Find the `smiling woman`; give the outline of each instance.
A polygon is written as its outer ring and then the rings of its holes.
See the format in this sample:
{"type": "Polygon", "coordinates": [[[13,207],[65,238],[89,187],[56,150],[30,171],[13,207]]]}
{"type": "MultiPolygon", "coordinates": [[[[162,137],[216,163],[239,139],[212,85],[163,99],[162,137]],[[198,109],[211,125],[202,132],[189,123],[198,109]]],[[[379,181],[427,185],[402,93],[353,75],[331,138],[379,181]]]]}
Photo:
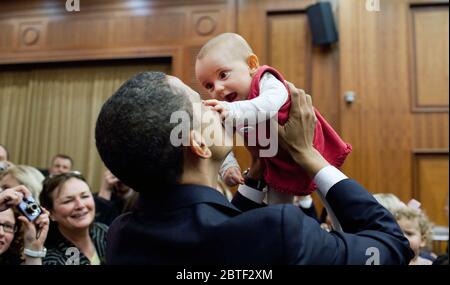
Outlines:
{"type": "Polygon", "coordinates": [[[79,174],[75,172],[69,172],[50,177],[45,180],[43,189],[40,195],[40,203],[49,210],[52,223],[47,244],[47,255],[43,262],[44,264],[61,265],[77,265],[81,264],[92,265],[97,265],[101,264],[105,254],[107,226],[99,223],[94,223],[95,211],[95,204],[91,191],[84,178],[79,174]]]}

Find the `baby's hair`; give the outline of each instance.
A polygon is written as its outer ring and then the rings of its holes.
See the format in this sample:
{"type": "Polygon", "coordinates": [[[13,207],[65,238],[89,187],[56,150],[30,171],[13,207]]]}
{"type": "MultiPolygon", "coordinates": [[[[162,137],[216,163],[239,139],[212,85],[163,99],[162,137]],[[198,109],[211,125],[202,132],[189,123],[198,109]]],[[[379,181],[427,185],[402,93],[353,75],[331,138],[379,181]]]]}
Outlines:
{"type": "Polygon", "coordinates": [[[231,51],[233,55],[238,57],[241,59],[246,61],[247,59],[253,52],[251,48],[245,39],[241,36],[237,34],[233,33],[224,33],[215,37],[210,40],[202,47],[197,56],[197,59],[200,60],[204,58],[210,51],[218,49],[224,49],[224,51],[231,51]]]}
{"type": "Polygon", "coordinates": [[[421,234],[425,239],[426,243],[426,248],[431,250],[432,236],[432,224],[426,214],[421,210],[408,207],[400,207],[393,210],[393,214],[397,221],[402,219],[413,220],[418,220],[419,230],[421,234]]]}

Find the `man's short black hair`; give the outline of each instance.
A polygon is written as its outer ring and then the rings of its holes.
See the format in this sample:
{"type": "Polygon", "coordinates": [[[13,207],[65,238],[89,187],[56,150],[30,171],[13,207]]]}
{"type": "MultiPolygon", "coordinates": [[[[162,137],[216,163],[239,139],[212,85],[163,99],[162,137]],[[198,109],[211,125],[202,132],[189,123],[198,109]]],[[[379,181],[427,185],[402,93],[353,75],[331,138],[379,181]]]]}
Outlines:
{"type": "Polygon", "coordinates": [[[108,169],[124,183],[142,194],[149,191],[154,192],[176,184],[181,176],[183,164],[183,149],[172,145],[170,141],[170,135],[175,124],[170,122],[170,118],[173,112],[181,110],[187,111],[192,118],[192,104],[186,94],[180,94],[170,86],[166,75],[161,72],[145,72],[136,75],[129,79],[104,103],[97,120],[95,133],[96,139],[96,145],[100,156],[108,169]]]}

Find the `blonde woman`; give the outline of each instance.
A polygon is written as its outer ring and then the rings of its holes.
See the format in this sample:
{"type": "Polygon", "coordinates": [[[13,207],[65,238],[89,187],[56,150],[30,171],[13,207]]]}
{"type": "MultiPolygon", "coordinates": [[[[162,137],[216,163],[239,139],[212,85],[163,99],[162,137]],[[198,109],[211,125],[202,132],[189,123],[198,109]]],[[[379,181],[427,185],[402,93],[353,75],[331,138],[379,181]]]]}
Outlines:
{"type": "Polygon", "coordinates": [[[33,198],[37,201],[40,193],[42,189],[42,183],[45,177],[41,173],[40,171],[33,167],[25,165],[17,165],[9,168],[0,174],[0,187],[4,189],[11,188],[16,186],[23,185],[32,193],[33,198]]]}

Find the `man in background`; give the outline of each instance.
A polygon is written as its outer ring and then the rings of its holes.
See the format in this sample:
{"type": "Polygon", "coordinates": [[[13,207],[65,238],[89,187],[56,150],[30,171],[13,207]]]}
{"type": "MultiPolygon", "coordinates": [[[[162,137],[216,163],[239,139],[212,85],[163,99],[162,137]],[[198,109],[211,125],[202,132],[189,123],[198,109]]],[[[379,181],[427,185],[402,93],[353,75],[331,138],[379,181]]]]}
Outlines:
{"type": "Polygon", "coordinates": [[[49,169],[47,170],[40,169],[40,170],[44,176],[57,175],[55,174],[67,173],[71,171],[72,171],[73,163],[74,165],[73,160],[70,156],[63,154],[58,154],[53,157],[51,165],[49,169]]]}

